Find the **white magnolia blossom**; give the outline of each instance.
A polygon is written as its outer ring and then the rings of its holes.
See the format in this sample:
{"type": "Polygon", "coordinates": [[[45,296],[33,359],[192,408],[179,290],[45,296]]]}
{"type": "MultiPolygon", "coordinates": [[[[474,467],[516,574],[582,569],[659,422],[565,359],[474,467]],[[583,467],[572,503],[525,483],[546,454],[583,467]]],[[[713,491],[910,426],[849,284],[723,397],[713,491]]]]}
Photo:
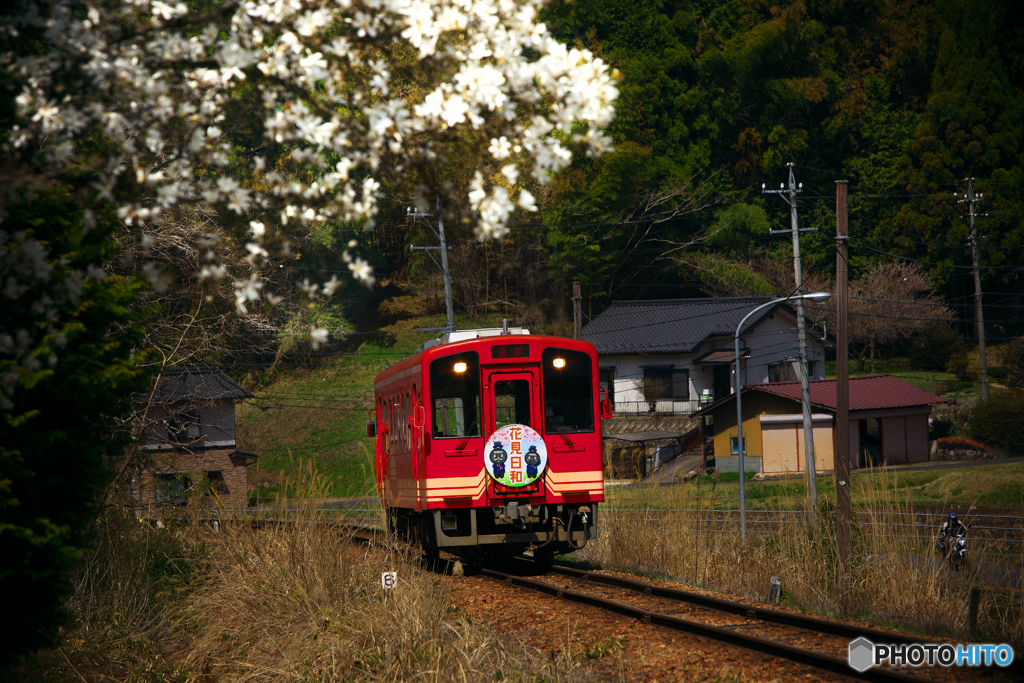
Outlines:
{"type": "Polygon", "coordinates": [[[525,210],[534,212],[538,210],[533,195],[529,191],[524,189],[520,193],[518,202],[519,206],[525,210]]]}
{"type": "MultiPolygon", "coordinates": [[[[88,168],[96,177],[82,198],[86,231],[96,225],[94,212],[112,204],[118,218],[138,234],[146,262],[141,272],[155,289],[170,283],[156,261],[162,247],[161,228],[183,207],[196,208],[212,225],[247,224],[251,242],[242,241],[252,272],[235,276],[212,258],[194,275],[198,281],[234,277],[234,300],[240,314],[269,293],[261,290],[273,235],[325,225],[372,225],[381,199],[382,180],[437,163],[453,136],[464,130],[491,142],[486,152],[503,166],[502,173],[511,188],[524,170],[541,184],[571,161],[574,149],[598,154],[611,148],[603,129],[611,122],[618,93],[607,65],[588,51],[559,44],[536,19],[543,0],[225,0],[197,13],[178,0],[25,0],[0,28],[0,67],[9,86],[17,89],[16,118],[0,154],[2,168],[34,169],[39,177],[56,178],[88,168]],[[254,150],[238,148],[231,103],[255,98],[254,150]],[[43,50],[29,53],[15,46],[25,35],[43,50]],[[124,201],[126,182],[138,188],[124,201]]],[[[503,237],[515,207],[537,209],[532,193],[493,184],[477,172],[468,197],[479,239],[503,237]]],[[[29,237],[5,234],[0,211],[0,242],[10,275],[0,282],[0,300],[29,296],[35,280],[49,278],[44,248],[29,237]]],[[[371,266],[348,245],[341,255],[352,276],[366,286],[375,283],[371,266]]],[[[84,271],[60,283],[61,296],[74,296],[87,278],[84,271]]],[[[17,338],[0,338],[0,354],[18,353],[17,338]]],[[[12,188],[0,188],[0,206],[22,200],[12,188]]],[[[220,242],[219,233],[196,241],[203,251],[220,242]]],[[[52,306],[41,299],[31,305],[44,319],[52,306]]],[[[340,286],[334,278],[320,291],[331,294],[340,286]]]]}
{"type": "Polygon", "coordinates": [[[328,342],[329,337],[329,331],[323,328],[311,328],[310,336],[312,349],[318,351],[320,344],[328,342]]]}
{"type": "Polygon", "coordinates": [[[328,296],[332,296],[342,284],[341,280],[338,279],[336,275],[332,275],[331,279],[326,283],[324,283],[323,288],[324,293],[328,296]]]}
{"type": "Polygon", "coordinates": [[[502,168],[502,172],[509,184],[514,186],[518,178],[519,174],[517,166],[513,164],[508,164],[502,168]]]}
{"type": "Polygon", "coordinates": [[[264,286],[258,275],[252,274],[248,280],[244,281],[241,280],[235,281],[235,297],[237,309],[243,314],[247,313],[247,302],[259,299],[259,290],[264,286]]]}

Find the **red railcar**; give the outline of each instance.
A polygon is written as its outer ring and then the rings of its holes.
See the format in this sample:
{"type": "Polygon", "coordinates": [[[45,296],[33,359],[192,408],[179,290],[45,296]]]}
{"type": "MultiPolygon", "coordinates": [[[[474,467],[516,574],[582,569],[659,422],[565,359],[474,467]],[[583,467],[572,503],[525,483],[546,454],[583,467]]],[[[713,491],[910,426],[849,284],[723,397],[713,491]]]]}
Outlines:
{"type": "Polygon", "coordinates": [[[462,330],[428,343],[415,354],[375,377],[375,415],[367,430],[375,439],[377,484],[393,530],[433,553],[443,549],[475,562],[483,552],[517,553],[531,547],[540,560],[580,548],[597,534],[597,506],[604,498],[601,416],[611,409],[600,398],[597,379],[597,355],[593,344],[575,339],[535,335],[515,330],[462,330]]]}

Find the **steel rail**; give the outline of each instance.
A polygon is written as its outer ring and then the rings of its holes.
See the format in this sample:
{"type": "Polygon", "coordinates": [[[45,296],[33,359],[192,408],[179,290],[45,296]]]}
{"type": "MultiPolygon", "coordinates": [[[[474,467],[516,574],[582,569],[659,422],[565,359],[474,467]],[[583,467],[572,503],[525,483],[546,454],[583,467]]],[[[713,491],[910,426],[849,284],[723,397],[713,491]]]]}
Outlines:
{"type": "Polygon", "coordinates": [[[921,641],[903,634],[850,625],[818,618],[758,607],[682,590],[662,587],[643,582],[556,565],[551,567],[551,572],[596,583],[629,590],[651,596],[685,603],[729,614],[742,616],[764,622],[847,638],[867,637],[874,642],[893,642],[916,643],[921,641]]]}
{"type": "Polygon", "coordinates": [[[561,588],[545,582],[525,577],[514,576],[500,571],[484,568],[481,573],[515,586],[531,589],[543,593],[638,619],[651,624],[662,626],[797,663],[856,680],[872,683],[927,683],[931,680],[881,668],[871,668],[862,673],[852,669],[847,662],[838,658],[759,637],[742,634],[735,631],[648,610],[606,598],[561,588]]]}
{"type": "MultiPolygon", "coordinates": [[[[554,565],[549,568],[551,572],[591,582],[629,590],[651,596],[685,603],[733,615],[738,615],[768,623],[851,639],[865,637],[873,642],[914,644],[925,642],[920,637],[827,620],[810,616],[754,606],[682,590],[662,587],[640,581],[622,578],[560,565],[554,565]]],[[[1016,659],[1009,667],[988,667],[994,670],[1003,671],[1024,677],[1024,660],[1016,659]]]]}

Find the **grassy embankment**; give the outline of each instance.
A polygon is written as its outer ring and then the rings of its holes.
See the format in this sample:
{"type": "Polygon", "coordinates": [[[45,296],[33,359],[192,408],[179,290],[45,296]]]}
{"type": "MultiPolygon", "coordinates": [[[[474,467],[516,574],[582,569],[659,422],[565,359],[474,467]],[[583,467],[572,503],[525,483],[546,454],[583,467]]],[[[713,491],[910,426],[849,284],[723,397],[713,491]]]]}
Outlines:
{"type": "MultiPolygon", "coordinates": [[[[1024,515],[1024,462],[990,464],[978,467],[962,467],[903,472],[899,468],[851,475],[853,506],[866,506],[881,489],[898,491],[907,504],[917,507],[954,506],[959,510],[982,507],[998,508],[1024,515]]],[[[806,485],[803,479],[753,481],[749,477],[744,490],[748,509],[799,510],[806,506],[806,485]]],[[[707,475],[685,485],[688,503],[704,509],[738,509],[738,476],[725,474],[718,482],[707,475]]],[[[680,494],[672,488],[644,489],[609,489],[609,503],[619,507],[651,507],[661,509],[677,505],[680,494]]],[[[834,478],[830,474],[818,476],[818,494],[822,499],[834,500],[834,478]]]]}
{"type": "MultiPolygon", "coordinates": [[[[922,390],[946,396],[958,396],[968,394],[980,393],[980,387],[977,381],[958,382],[956,375],[951,372],[928,370],[913,367],[906,357],[894,357],[883,359],[875,359],[873,373],[870,362],[865,363],[864,369],[860,369],[859,361],[852,359],[848,361],[849,375],[853,377],[874,374],[887,374],[892,375],[922,390]]],[[[966,372],[972,377],[976,378],[980,376],[980,356],[977,346],[966,353],[966,372]]],[[[1008,344],[996,344],[987,346],[987,356],[989,367],[997,366],[1001,363],[1008,344]]],[[[826,361],[826,378],[834,378],[836,374],[836,361],[826,361]]],[[[990,378],[991,382],[998,386],[999,379],[990,378]]]]}

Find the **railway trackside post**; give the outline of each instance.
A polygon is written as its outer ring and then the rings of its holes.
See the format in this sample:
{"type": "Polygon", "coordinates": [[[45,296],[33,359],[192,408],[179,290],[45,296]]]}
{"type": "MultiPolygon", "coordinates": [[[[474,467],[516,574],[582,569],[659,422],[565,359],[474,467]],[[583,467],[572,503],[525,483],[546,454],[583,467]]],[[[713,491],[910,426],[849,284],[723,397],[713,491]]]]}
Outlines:
{"type": "Polygon", "coordinates": [[[980,602],[981,592],[979,588],[975,587],[971,589],[969,597],[967,621],[965,631],[965,637],[969,640],[974,638],[976,631],[979,608],[980,602]]]}

